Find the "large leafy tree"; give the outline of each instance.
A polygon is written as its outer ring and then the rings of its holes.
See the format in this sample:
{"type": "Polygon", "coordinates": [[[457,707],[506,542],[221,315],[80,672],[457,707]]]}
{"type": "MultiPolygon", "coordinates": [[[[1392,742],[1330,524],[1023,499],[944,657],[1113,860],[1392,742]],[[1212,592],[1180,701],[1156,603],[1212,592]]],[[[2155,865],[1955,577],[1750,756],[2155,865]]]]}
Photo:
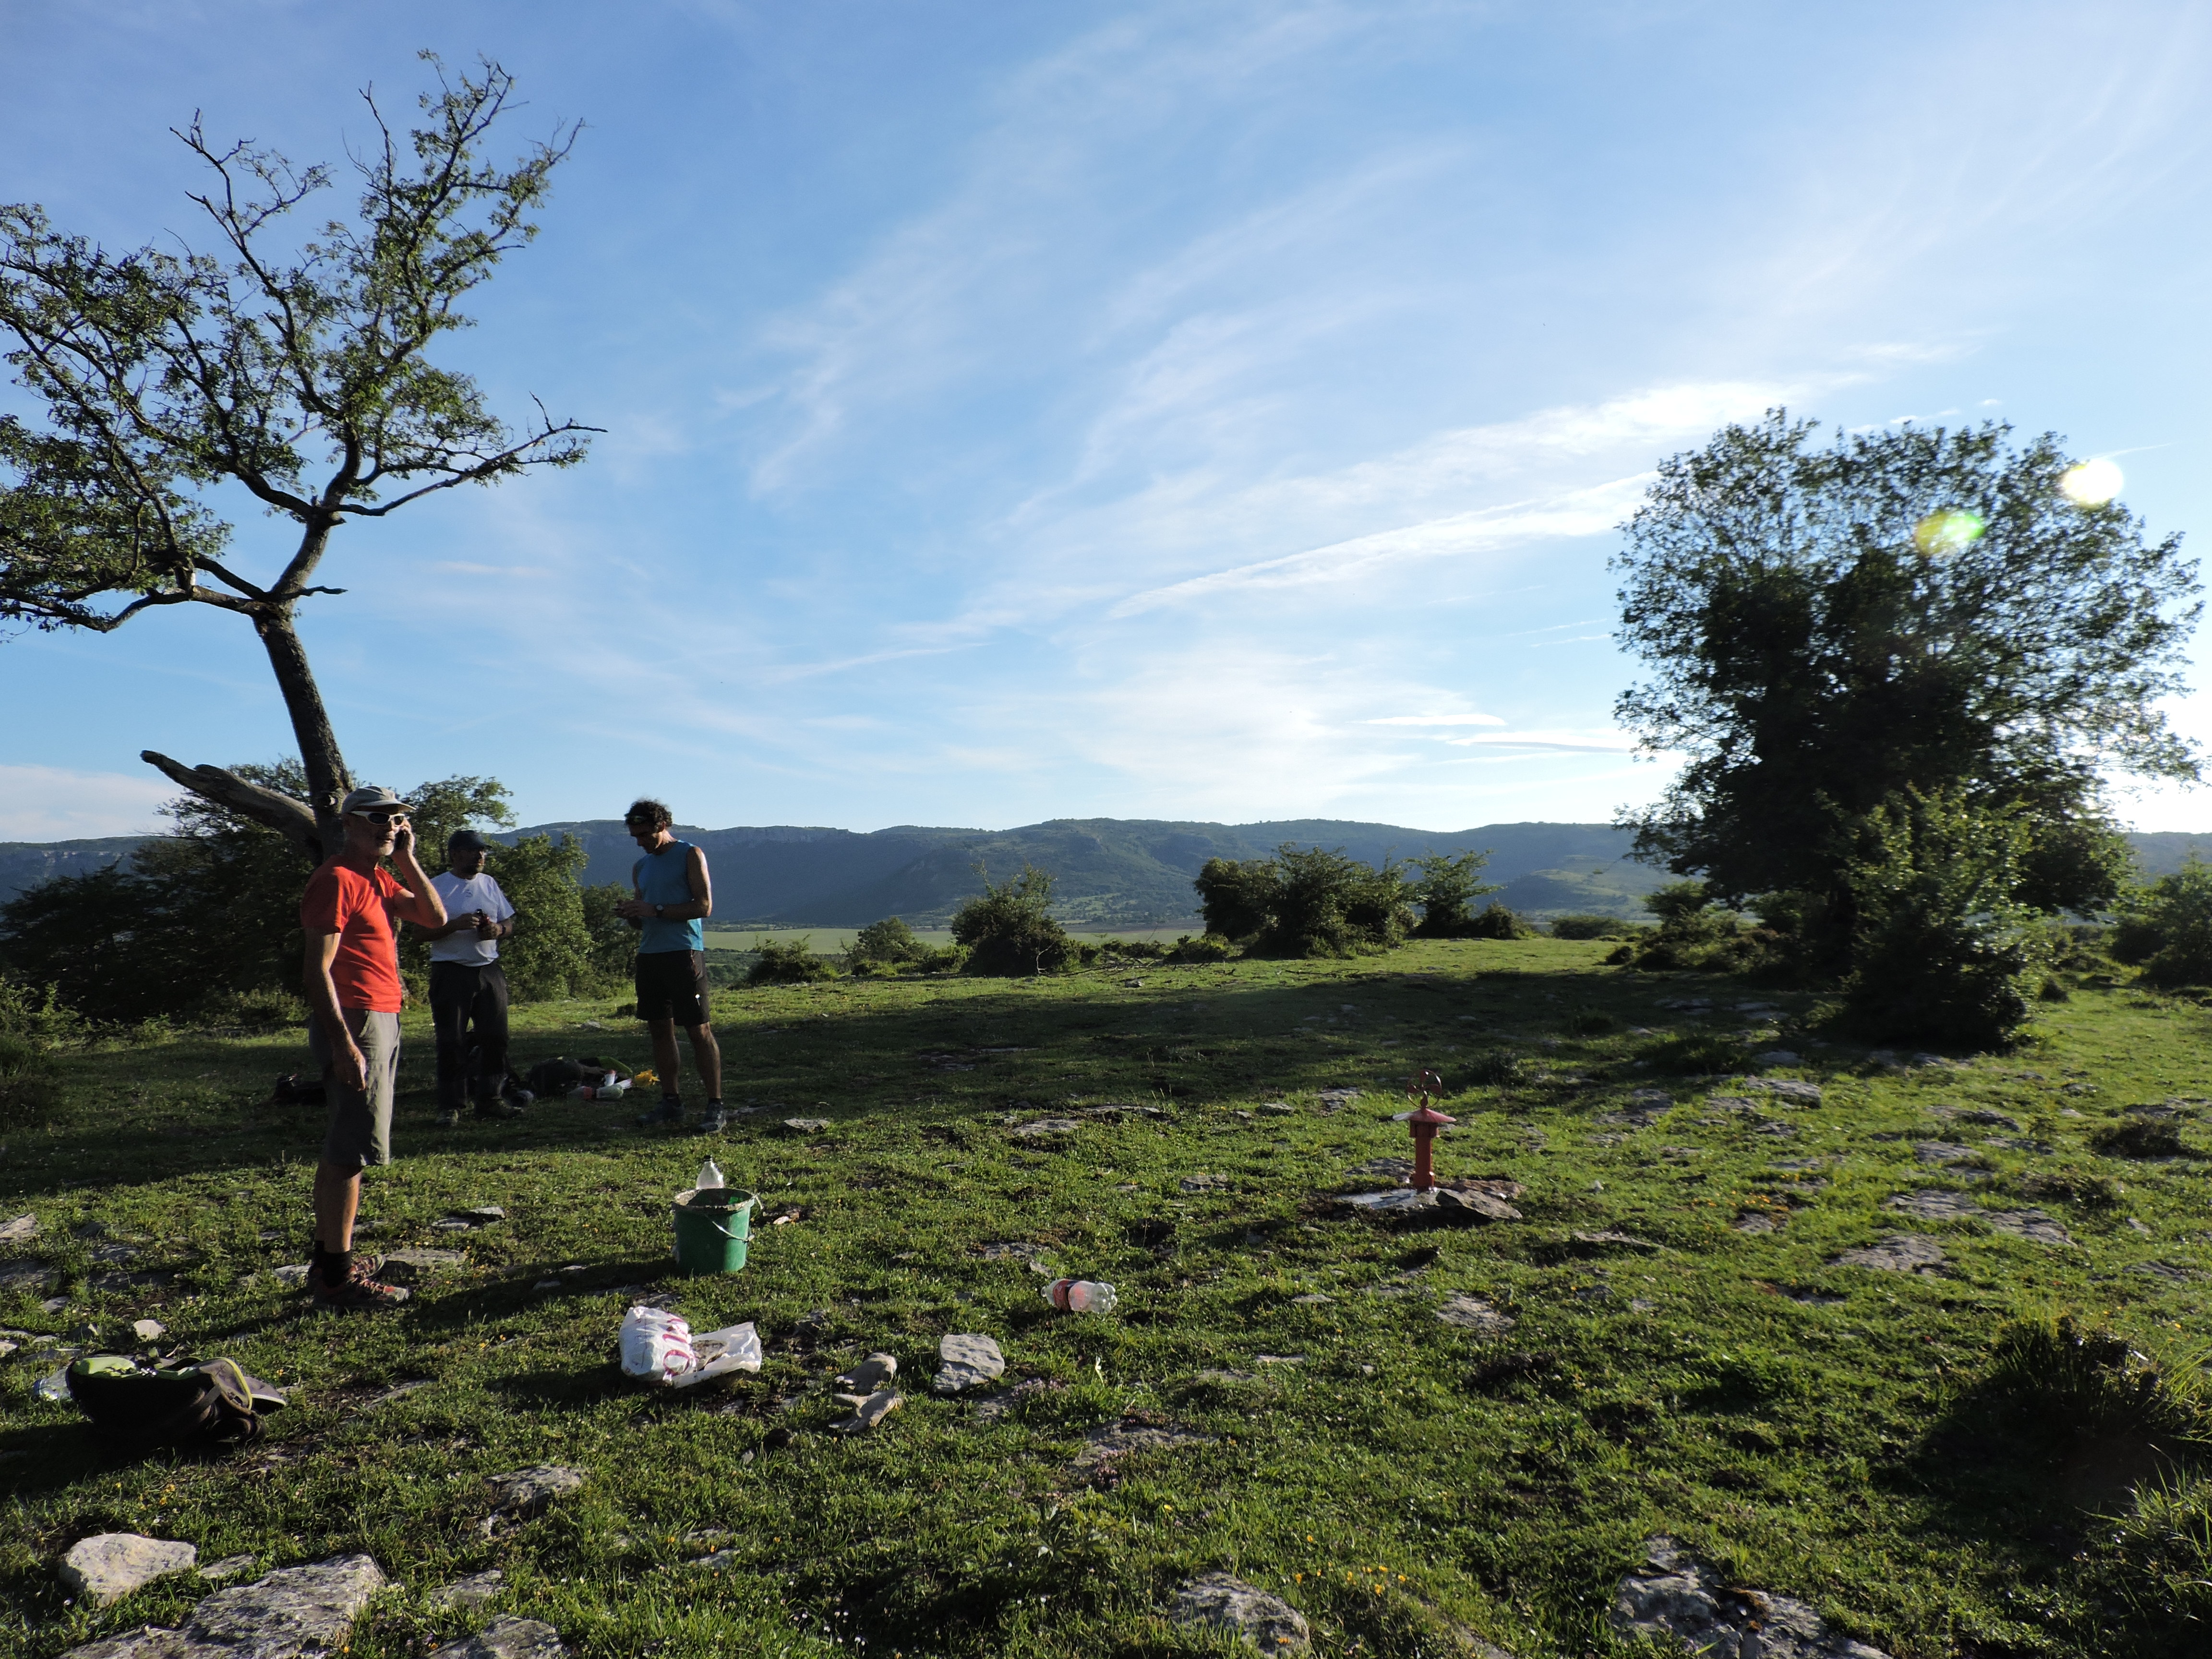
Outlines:
{"type": "Polygon", "coordinates": [[[2195,779],[2198,757],[2165,723],[2159,700],[2181,690],[2180,657],[2197,617],[2196,569],[2173,534],[2155,541],[2118,502],[2081,502],[2063,488],[2070,464],[2051,435],[2014,448],[2001,424],[1958,431],[1908,427],[1820,441],[1815,426],[1775,410],[1757,425],[1727,427],[1703,449],[1668,459],[1624,533],[1621,639],[1650,672],[1618,699],[1616,716],[1650,750],[1682,753],[1686,764],[1657,806],[1626,816],[1641,856],[1705,879],[1713,897],[1804,894],[1839,945],[1855,927],[1854,848],[1871,813],[1911,816],[1907,803],[1940,795],[1950,814],[1979,814],[2015,842],[2008,898],[2047,912],[2108,902],[2122,866],[2100,787],[2106,771],[2195,779]]]}
{"type": "Polygon", "coordinates": [[[37,206],[0,204],[0,331],[15,342],[7,358],[44,420],[0,416],[0,619],[107,633],[161,607],[195,603],[232,612],[252,626],[270,660],[299,746],[305,787],[298,795],[214,766],[189,767],[149,750],[143,757],[196,794],[279,831],[310,857],[337,843],[336,804],[352,782],[296,628],[303,602],[344,590],[317,582],[335,532],[444,490],[582,460],[590,429],[544,411],[519,428],[495,416],[471,377],[429,361],[442,336],[469,325],[461,303],[538,230],[531,217],[577,131],[562,128],[508,166],[485,160],[485,143],[513,94],[513,79],[491,62],[453,82],[437,66],[438,91],[421,96],[422,125],[398,137],[366,93],[378,138],[352,161],[362,186],[356,214],[297,233],[298,210],[333,182],[325,167],[298,168],[263,146],[210,144],[198,118],[177,137],[210,169],[210,188],[192,197],[215,229],[216,252],[144,248],[119,255],[53,228],[37,206]],[[233,553],[233,532],[210,500],[220,487],[241,485],[289,533],[282,548],[233,553]]]}

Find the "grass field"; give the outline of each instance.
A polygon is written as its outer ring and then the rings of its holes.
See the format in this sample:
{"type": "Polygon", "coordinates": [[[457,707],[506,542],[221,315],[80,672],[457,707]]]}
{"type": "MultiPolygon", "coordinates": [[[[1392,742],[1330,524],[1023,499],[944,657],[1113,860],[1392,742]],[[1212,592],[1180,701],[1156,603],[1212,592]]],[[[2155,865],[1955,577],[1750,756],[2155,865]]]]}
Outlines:
{"type": "MultiPolygon", "coordinates": [[[[395,1316],[319,1319],[270,1270],[304,1260],[319,1115],[261,1105],[270,1076],[305,1062],[292,1038],[189,1038],[55,1057],[67,1108],[50,1126],[5,1134],[0,1218],[34,1213],[40,1231],[0,1278],[0,1323],[60,1341],[0,1362],[0,1651],[44,1656],[146,1621],[174,1624],[207,1588],[173,1577],[104,1611],[65,1604],[53,1563],[88,1533],[138,1530],[271,1567],[366,1549],[398,1583],[356,1627],[352,1656],[416,1655],[503,1612],[548,1620],[584,1655],[1161,1655],[1233,1650],[1161,1619],[1179,1583],[1218,1568],[1285,1596],[1311,1620],[1317,1652],[1403,1656],[1473,1652],[1478,1637],[1523,1658],[1627,1653],[1605,1624],[1614,1582],[1668,1533],[1739,1583],[1796,1597],[1899,1659],[2076,1653],[2099,1613],[2078,1572],[2142,1466],[2120,1449],[2009,1438],[1974,1415],[1992,1335],[2007,1319],[2071,1310],[2189,1371],[2212,1251],[2195,1162],[2106,1158],[2088,1141],[2131,1105],[2199,1092],[2208,1016],[2195,1005],[2093,988],[2045,1009],[2015,1054],[1902,1065],[1806,1037],[1802,1002],[1707,978],[1601,969],[1607,943],[1422,944],[1367,962],[1121,969],[1039,981],[849,981],[723,994],[717,1010],[740,1126],[714,1141],[637,1131],[628,1110],[556,1101],[515,1124],[434,1127],[426,1023],[410,1015],[395,1165],[368,1179],[369,1245],[465,1251],[395,1316]],[[267,1440],[228,1455],[121,1460],[33,1388],[88,1323],[112,1334],[151,1314],[194,1352],[226,1354],[296,1392],[267,1440]],[[1523,1221],[1400,1231],[1346,1212],[1336,1195],[1389,1184],[1358,1166],[1407,1152],[1402,1081],[1425,1066],[1453,1085],[1438,1170],[1521,1182],[1523,1221]],[[623,1308],[661,1290],[698,1328],[757,1320],[769,1353],[764,1371],[702,1398],[645,1392],[612,1364],[623,1308]],[[708,1152],[793,1224],[761,1227],[745,1273],[713,1280],[671,1276],[667,1204],[708,1152]],[[1808,1056],[1765,1074],[1820,1083],[1820,1105],[1662,1070],[1670,1039],[1703,1036],[1808,1056]],[[938,1337],[992,1334],[1026,1391],[997,1416],[928,1391],[938,1337]],[[899,1358],[904,1408],[851,1440],[826,1434],[834,1372],[877,1348],[899,1358]],[[586,1484],[536,1519],[487,1536],[488,1476],[545,1462],[584,1469],[586,1484]],[[1890,1207],[1923,1191],[2045,1213],[2069,1243],[1890,1207]],[[1000,1243],[1036,1246],[1038,1267],[1114,1281],[1121,1306],[1108,1316],[1054,1314],[1040,1273],[1000,1243]],[[1929,1273],[1877,1272],[1835,1259],[1899,1233],[1941,1249],[1929,1273]],[[438,1608],[429,1590],[494,1565],[506,1587],[482,1612],[438,1608]],[[1093,1437],[1118,1425],[1189,1439],[1103,1457],[1093,1437]],[[1483,1334],[1438,1317],[1476,1297],[1514,1323],[1483,1334]],[[491,1203],[508,1219],[471,1232],[436,1231],[451,1211],[491,1203]],[[1502,1050],[1524,1060],[1517,1081],[1459,1086],[1502,1050]],[[1050,1114],[1083,1127],[1034,1140],[1013,1130],[1050,1114]],[[1080,1116],[1117,1101],[1170,1114],[1080,1116]]],[[[607,1001],[519,1010],[517,1062],[578,1051],[642,1065],[646,1044],[607,1001]]]]}
{"type": "MultiPolygon", "coordinates": [[[[709,928],[703,934],[708,951],[752,952],[761,939],[807,939],[815,955],[836,955],[848,948],[860,929],[831,927],[788,928],[709,928]]],[[[1203,932],[1202,924],[1192,923],[1173,927],[1118,929],[1098,933],[1071,928],[1071,935],[1079,939],[1157,940],[1171,945],[1179,937],[1203,932]]],[[[914,929],[915,938],[927,948],[942,948],[954,942],[950,929],[914,929]]]]}

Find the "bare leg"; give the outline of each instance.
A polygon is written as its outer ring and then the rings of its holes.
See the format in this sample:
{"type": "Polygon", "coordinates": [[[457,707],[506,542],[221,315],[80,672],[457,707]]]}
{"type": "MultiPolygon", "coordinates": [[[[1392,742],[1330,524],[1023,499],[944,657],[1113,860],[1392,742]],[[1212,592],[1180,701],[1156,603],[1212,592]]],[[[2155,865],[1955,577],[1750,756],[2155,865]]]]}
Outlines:
{"type": "MultiPolygon", "coordinates": [[[[708,1100],[720,1100],[722,1097],[721,1060],[717,1040],[710,1024],[703,1024],[688,1030],[695,1061],[708,1086],[708,1100]]],[[[672,1029],[670,1045],[672,1054],[675,1049],[672,1029]]]]}
{"type": "Polygon", "coordinates": [[[325,1163],[318,1164],[313,1186],[315,1239],[327,1252],[342,1253],[349,1250],[361,1191],[361,1173],[358,1169],[349,1170],[325,1163]]]}
{"type": "Polygon", "coordinates": [[[655,1065],[659,1079],[659,1092],[665,1097],[679,1094],[680,1059],[675,1035],[675,1025],[672,1018],[659,1018],[648,1023],[655,1065]]]}

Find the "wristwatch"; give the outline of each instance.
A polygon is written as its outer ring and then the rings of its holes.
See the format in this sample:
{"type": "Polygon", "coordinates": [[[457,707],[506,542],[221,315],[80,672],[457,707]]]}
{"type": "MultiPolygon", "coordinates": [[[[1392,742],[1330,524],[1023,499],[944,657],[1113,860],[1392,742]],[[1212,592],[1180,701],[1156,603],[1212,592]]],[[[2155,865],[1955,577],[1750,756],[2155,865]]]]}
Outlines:
{"type": "Polygon", "coordinates": [[[653,907],[653,915],[656,920],[665,919],[665,905],[657,902],[653,907]]]}

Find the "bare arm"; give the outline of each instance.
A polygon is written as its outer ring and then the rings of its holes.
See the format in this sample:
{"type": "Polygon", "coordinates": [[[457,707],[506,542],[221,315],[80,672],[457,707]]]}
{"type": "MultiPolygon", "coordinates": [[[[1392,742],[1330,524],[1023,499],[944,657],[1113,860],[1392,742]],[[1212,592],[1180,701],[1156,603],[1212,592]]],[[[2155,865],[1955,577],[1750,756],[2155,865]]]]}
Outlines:
{"type": "Polygon", "coordinates": [[[342,938],[338,933],[309,934],[303,958],[303,988],[313,1018],[322,1024],[340,1083],[358,1093],[367,1088],[366,1061],[348,1026],[337,1001],[331,971],[342,938]]]}
{"type": "Polygon", "coordinates": [[[447,920],[443,902],[416,858],[412,830],[402,829],[395,836],[392,863],[404,890],[389,903],[392,914],[399,920],[412,922],[426,929],[443,927],[447,920]]]}

